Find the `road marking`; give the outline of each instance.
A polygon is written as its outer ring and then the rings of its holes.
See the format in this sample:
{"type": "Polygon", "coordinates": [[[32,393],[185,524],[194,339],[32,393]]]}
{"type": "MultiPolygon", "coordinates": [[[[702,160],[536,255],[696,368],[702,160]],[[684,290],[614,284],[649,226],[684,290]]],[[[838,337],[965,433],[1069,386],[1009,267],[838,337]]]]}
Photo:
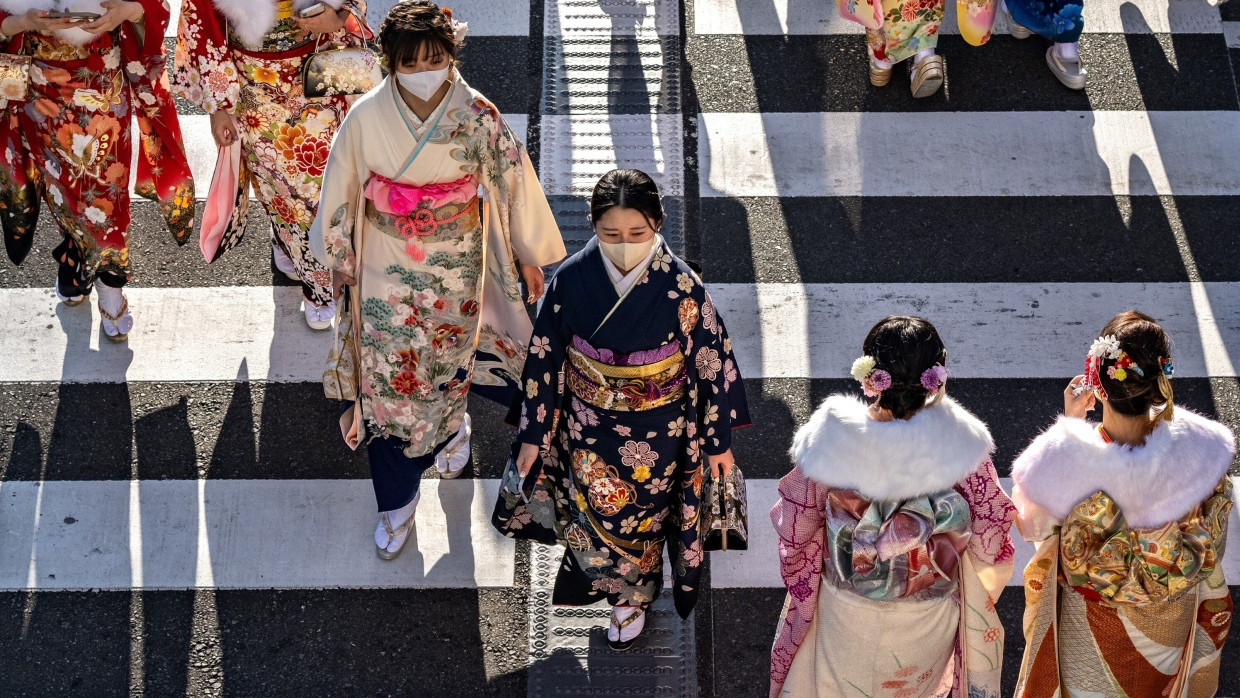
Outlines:
{"type": "Polygon", "coordinates": [[[414,538],[398,560],[386,563],[375,556],[373,538],[376,519],[372,486],[368,480],[0,481],[0,590],[344,588],[441,588],[508,587],[514,583],[515,543],[495,531],[489,521],[498,491],[498,480],[423,480],[414,538]]]}
{"type": "Polygon", "coordinates": [[[1172,194],[1179,195],[1240,195],[1240,140],[1231,135],[1240,132],[1240,111],[1193,112],[1098,111],[1094,112],[974,112],[704,113],[699,144],[703,196],[1057,196],[1172,194]]]}

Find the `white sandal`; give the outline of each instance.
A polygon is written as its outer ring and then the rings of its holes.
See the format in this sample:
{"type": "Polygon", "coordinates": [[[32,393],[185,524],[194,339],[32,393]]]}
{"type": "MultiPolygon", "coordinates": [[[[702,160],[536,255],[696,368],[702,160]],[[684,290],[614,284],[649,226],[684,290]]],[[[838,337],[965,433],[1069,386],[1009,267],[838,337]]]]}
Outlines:
{"type": "Polygon", "coordinates": [[[470,436],[472,432],[470,416],[466,413],[459,431],[440,453],[435,456],[435,466],[442,479],[456,479],[464,472],[469,462],[471,453],[470,442],[470,436]]]}
{"type": "Polygon", "coordinates": [[[101,327],[104,334],[109,340],[118,343],[125,342],[133,324],[133,319],[128,307],[127,297],[122,293],[122,305],[116,316],[108,312],[103,308],[101,298],[97,303],[101,318],[101,327]]]}
{"type": "Polygon", "coordinates": [[[1067,87],[1074,90],[1082,90],[1086,87],[1087,73],[1079,57],[1075,60],[1064,59],[1055,50],[1055,46],[1053,45],[1047,49],[1046,58],[1047,65],[1058,80],[1067,87]]]}

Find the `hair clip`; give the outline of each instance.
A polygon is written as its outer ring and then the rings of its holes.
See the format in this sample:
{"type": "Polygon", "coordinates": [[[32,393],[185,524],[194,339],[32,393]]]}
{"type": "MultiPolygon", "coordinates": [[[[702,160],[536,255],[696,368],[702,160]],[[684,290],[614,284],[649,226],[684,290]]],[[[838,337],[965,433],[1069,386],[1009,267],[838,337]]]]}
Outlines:
{"type": "Polygon", "coordinates": [[[876,397],[891,386],[892,380],[890,373],[884,370],[875,368],[877,362],[874,357],[866,355],[854,360],[850,373],[862,386],[864,394],[869,397],[876,397]]]}
{"type": "Polygon", "coordinates": [[[925,370],[921,375],[920,380],[921,386],[931,393],[937,393],[945,382],[948,373],[946,368],[940,364],[936,364],[925,370]]]}
{"type": "Polygon", "coordinates": [[[1160,357],[1158,359],[1163,375],[1170,379],[1174,374],[1174,367],[1171,357],[1160,357]]]}

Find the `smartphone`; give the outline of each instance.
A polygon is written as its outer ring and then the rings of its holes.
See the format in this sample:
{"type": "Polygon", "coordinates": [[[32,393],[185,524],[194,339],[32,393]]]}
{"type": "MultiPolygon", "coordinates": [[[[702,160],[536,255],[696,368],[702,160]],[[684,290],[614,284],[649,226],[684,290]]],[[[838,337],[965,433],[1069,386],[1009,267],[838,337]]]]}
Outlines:
{"type": "Polygon", "coordinates": [[[302,10],[298,13],[299,18],[306,19],[318,16],[326,10],[326,6],[322,3],[317,3],[302,10]]]}
{"type": "Polygon", "coordinates": [[[96,13],[84,12],[72,12],[50,11],[47,16],[50,19],[69,19],[78,22],[91,22],[100,19],[102,16],[96,13]]]}

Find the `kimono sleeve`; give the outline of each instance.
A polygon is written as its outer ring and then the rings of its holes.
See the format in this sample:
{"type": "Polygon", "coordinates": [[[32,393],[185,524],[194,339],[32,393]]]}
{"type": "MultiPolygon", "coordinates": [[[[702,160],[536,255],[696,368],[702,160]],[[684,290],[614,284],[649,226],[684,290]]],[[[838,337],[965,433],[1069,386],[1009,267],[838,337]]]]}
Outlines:
{"type": "MultiPolygon", "coordinates": [[[[700,321],[689,334],[691,341],[690,354],[696,376],[695,386],[699,394],[699,417],[703,449],[707,455],[720,455],[731,449],[731,430],[751,424],[743,383],[732,350],[732,345],[722,319],[718,314],[709,293],[695,279],[694,301],[700,304],[700,321]]],[[[682,301],[681,315],[691,314],[682,301]]]]}
{"type": "Polygon", "coordinates": [[[494,111],[494,126],[492,159],[496,167],[490,174],[493,179],[499,171],[501,182],[498,189],[505,194],[506,204],[499,207],[515,256],[521,263],[539,266],[546,266],[563,260],[567,254],[563,239],[526,148],[498,112],[494,111]]]}
{"type": "Polygon", "coordinates": [[[779,499],[769,514],[777,533],[780,573],[789,594],[780,620],[771,656],[771,696],[778,695],[797,651],[808,635],[817,606],[824,552],[825,518],[824,514],[828,488],[807,478],[799,468],[794,468],[778,485],[779,499]]]}
{"type": "Polygon", "coordinates": [[[1013,573],[1014,547],[1010,533],[1017,514],[1016,506],[1001,487],[997,473],[991,460],[987,459],[976,470],[955,486],[954,490],[965,499],[969,507],[971,522],[971,534],[967,550],[973,559],[979,577],[992,598],[997,599],[1013,573]]]}
{"type": "Polygon", "coordinates": [[[310,248],[315,258],[328,269],[352,276],[356,276],[356,265],[354,235],[363,184],[370,174],[365,159],[360,135],[366,124],[365,109],[354,109],[345,117],[332,144],[322,181],[318,211],[309,233],[310,248]]]}
{"type": "Polygon", "coordinates": [[[518,439],[520,443],[548,447],[553,434],[562,383],[561,376],[566,354],[567,337],[561,314],[564,295],[564,283],[558,274],[551,281],[535,322],[522,378],[523,396],[522,401],[518,439]]]}
{"type": "Polygon", "coordinates": [[[240,78],[227,39],[225,26],[210,0],[183,0],[170,79],[173,95],[187,101],[210,114],[222,109],[230,112],[235,109],[240,91],[240,78]]]}

